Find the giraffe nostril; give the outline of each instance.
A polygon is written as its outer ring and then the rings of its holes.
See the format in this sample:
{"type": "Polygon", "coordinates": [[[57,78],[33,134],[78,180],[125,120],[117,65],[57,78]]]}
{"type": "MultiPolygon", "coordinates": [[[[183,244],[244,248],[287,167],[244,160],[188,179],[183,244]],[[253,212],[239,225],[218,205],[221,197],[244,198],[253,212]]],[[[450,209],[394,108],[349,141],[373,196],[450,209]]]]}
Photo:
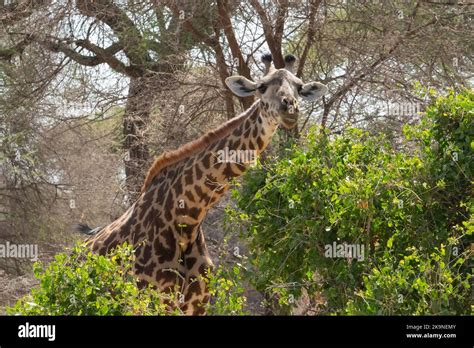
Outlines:
{"type": "Polygon", "coordinates": [[[284,111],[291,111],[291,113],[297,112],[297,106],[295,100],[292,98],[283,97],[281,100],[281,109],[284,111]]]}

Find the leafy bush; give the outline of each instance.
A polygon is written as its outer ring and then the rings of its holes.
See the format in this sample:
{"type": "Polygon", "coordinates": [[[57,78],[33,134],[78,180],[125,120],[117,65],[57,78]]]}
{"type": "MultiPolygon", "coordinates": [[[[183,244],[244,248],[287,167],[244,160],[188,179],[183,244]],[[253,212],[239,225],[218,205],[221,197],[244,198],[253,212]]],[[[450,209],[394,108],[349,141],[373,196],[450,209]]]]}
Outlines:
{"type": "Polygon", "coordinates": [[[221,265],[208,275],[207,281],[211,297],[211,301],[208,306],[207,311],[208,315],[241,315],[250,314],[245,310],[246,298],[244,295],[243,280],[241,269],[238,265],[234,265],[232,268],[221,265]]]}
{"type": "Polygon", "coordinates": [[[428,255],[415,247],[407,248],[406,252],[401,259],[395,257],[389,248],[384,252],[377,267],[370,270],[369,274],[363,276],[364,287],[356,292],[356,297],[349,300],[346,309],[348,314],[374,314],[391,315],[395,314],[414,315],[432,314],[437,315],[452,315],[468,312],[469,302],[470,274],[461,271],[469,257],[468,251],[458,255],[458,242],[466,235],[461,233],[458,238],[450,237],[447,245],[442,244],[428,255]]]}
{"type": "Polygon", "coordinates": [[[125,244],[118,247],[106,257],[91,253],[85,245],[76,245],[70,254],[62,253],[55,256],[55,260],[45,268],[40,262],[34,264],[34,274],[40,281],[39,287],[32,290],[31,294],[20,300],[12,307],[7,309],[7,313],[11,314],[32,315],[150,315],[171,314],[163,303],[163,295],[150,287],[138,289],[132,268],[134,256],[132,247],[125,244]]]}
{"type": "Polygon", "coordinates": [[[472,204],[472,182],[474,171],[474,162],[473,158],[474,142],[474,94],[472,90],[468,90],[463,93],[457,94],[451,92],[446,96],[437,98],[427,110],[420,126],[411,128],[406,127],[407,138],[417,140],[421,149],[423,158],[428,170],[426,175],[432,183],[437,183],[437,190],[433,193],[432,200],[433,213],[440,214],[438,220],[446,221],[448,226],[456,225],[467,219],[467,204],[470,199],[472,204]]]}
{"type": "MultiPolygon", "coordinates": [[[[72,249],[70,254],[62,253],[55,256],[55,260],[46,267],[37,261],[34,266],[34,274],[40,282],[39,287],[32,290],[31,294],[19,300],[13,307],[7,308],[7,314],[34,315],[181,315],[180,309],[171,309],[166,303],[178,303],[177,295],[165,295],[149,286],[140,290],[137,286],[137,279],[133,272],[133,262],[135,257],[132,246],[125,244],[116,248],[107,257],[91,253],[87,246],[79,244],[72,249]]],[[[223,267],[219,267],[208,279],[210,292],[213,297],[212,302],[208,307],[209,314],[221,315],[232,314],[244,314],[243,308],[245,301],[242,287],[238,285],[240,281],[239,269],[235,267],[231,272],[223,267]]]]}
{"type": "Polygon", "coordinates": [[[469,230],[459,235],[460,227],[469,217],[469,206],[473,203],[470,194],[473,169],[472,144],[474,98],[471,90],[458,95],[451,93],[445,97],[441,97],[427,110],[425,119],[419,127],[405,129],[406,136],[397,150],[383,135],[371,136],[362,130],[352,129],[341,136],[329,137],[315,129],[311,131],[303,147],[293,147],[287,157],[268,167],[257,167],[245,176],[242,191],[234,191],[240,212],[228,212],[232,222],[243,224],[242,233],[250,242],[249,259],[255,271],[249,273],[250,280],[259,290],[278,295],[281,313],[289,313],[294,302],[288,300],[300,295],[303,288],[312,296],[321,291],[328,303],[321,311],[329,313],[371,313],[412,314],[468,313],[469,286],[467,268],[464,261],[468,256],[468,239],[473,234],[469,230]],[[327,257],[326,250],[334,245],[357,245],[363,252],[361,261],[350,257],[327,257]],[[397,296],[399,290],[403,299],[388,307],[386,295],[388,290],[397,296]],[[445,253],[448,246],[458,248],[458,256],[445,253]],[[445,267],[434,273],[433,268],[441,258],[445,267]],[[370,299],[372,303],[362,306],[360,299],[370,299]],[[404,277],[407,283],[397,284],[404,277]]]}

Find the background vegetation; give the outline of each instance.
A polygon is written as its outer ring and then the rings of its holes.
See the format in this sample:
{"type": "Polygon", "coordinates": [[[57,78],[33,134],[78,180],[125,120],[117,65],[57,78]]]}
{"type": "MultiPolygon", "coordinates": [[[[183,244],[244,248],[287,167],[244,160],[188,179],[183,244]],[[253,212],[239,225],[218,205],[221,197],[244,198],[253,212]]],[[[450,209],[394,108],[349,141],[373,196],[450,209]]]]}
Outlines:
{"type": "Polygon", "coordinates": [[[233,227],[241,224],[243,237],[249,241],[249,278],[257,288],[277,297],[279,305],[291,309],[304,290],[311,298],[320,291],[325,301],[318,306],[323,313],[358,314],[470,314],[470,264],[473,223],[472,177],[473,171],[474,94],[470,90],[460,94],[451,93],[437,99],[427,110],[420,125],[404,128],[405,135],[396,148],[382,135],[372,135],[359,129],[349,129],[343,135],[331,137],[315,129],[310,132],[303,145],[297,144],[277,161],[255,169],[244,177],[241,190],[234,191],[240,210],[229,212],[233,227]],[[364,246],[364,258],[348,257],[336,258],[325,254],[325,246],[334,243],[364,246]]]}
{"type": "MultiPolygon", "coordinates": [[[[179,308],[179,292],[168,294],[161,293],[150,286],[141,289],[137,285],[138,281],[133,272],[132,266],[135,257],[132,246],[125,244],[118,247],[106,256],[93,255],[85,244],[77,244],[70,252],[57,254],[52,262],[45,266],[41,263],[36,263],[33,270],[35,277],[39,279],[39,286],[18,301],[14,306],[7,308],[7,314],[37,315],[183,315],[179,308]]],[[[239,272],[234,270],[234,275],[223,277],[225,271],[219,269],[209,277],[209,290],[213,297],[209,310],[209,314],[223,315],[232,315],[245,314],[243,307],[245,297],[241,296],[243,289],[234,281],[239,272]]]]}

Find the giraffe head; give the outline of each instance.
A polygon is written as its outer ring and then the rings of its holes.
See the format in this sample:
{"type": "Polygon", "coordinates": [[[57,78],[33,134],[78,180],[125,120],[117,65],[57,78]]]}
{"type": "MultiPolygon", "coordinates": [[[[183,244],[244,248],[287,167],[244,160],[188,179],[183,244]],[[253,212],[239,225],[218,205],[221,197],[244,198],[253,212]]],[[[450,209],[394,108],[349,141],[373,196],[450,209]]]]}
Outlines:
{"type": "Polygon", "coordinates": [[[242,76],[232,76],[227,78],[225,82],[231,91],[239,97],[244,97],[255,95],[261,100],[263,107],[262,112],[277,120],[279,124],[288,129],[296,126],[298,119],[299,112],[298,97],[308,101],[313,101],[322,96],[328,91],[327,87],[321,83],[315,82],[303,83],[298,77],[294,75],[293,70],[296,59],[292,54],[285,57],[285,67],[281,69],[276,69],[272,64],[272,56],[269,53],[261,58],[265,66],[265,75],[256,82],[250,80],[242,76]]]}

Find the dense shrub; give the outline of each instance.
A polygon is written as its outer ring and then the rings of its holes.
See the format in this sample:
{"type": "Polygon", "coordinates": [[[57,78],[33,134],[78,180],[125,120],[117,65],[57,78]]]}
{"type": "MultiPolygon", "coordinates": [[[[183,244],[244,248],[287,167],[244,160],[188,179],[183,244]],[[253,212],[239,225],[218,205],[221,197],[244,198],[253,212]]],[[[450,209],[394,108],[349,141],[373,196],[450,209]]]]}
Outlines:
{"type": "MultiPolygon", "coordinates": [[[[32,290],[31,294],[21,299],[12,307],[7,309],[8,314],[33,315],[181,315],[180,309],[172,309],[164,303],[169,302],[179,303],[177,295],[165,295],[150,287],[139,289],[132,267],[134,259],[133,247],[126,244],[118,247],[106,256],[94,255],[85,245],[77,244],[70,253],[62,253],[55,256],[55,260],[46,266],[40,263],[34,264],[34,273],[40,282],[39,287],[32,290]]],[[[208,309],[208,313],[221,315],[232,314],[242,314],[245,301],[242,288],[239,284],[239,269],[234,267],[231,271],[222,266],[217,268],[216,272],[209,276],[209,287],[213,299],[208,309]]]]}
{"type": "Polygon", "coordinates": [[[46,267],[40,263],[34,264],[34,273],[40,282],[39,287],[32,290],[31,294],[20,300],[11,308],[7,309],[8,314],[37,315],[156,315],[168,313],[163,302],[163,295],[150,288],[138,289],[132,270],[134,256],[133,249],[126,245],[118,247],[106,257],[93,254],[83,245],[76,245],[70,254],[62,253],[55,256],[55,260],[46,267]]]}
{"type": "Polygon", "coordinates": [[[220,265],[209,274],[207,279],[209,290],[211,297],[211,301],[207,309],[207,314],[212,315],[241,315],[250,314],[245,310],[246,298],[244,294],[243,279],[241,269],[238,265],[231,266],[220,265]]]}
{"type": "Polygon", "coordinates": [[[288,312],[304,287],[311,296],[320,291],[328,303],[321,310],[328,313],[371,313],[414,314],[467,313],[469,309],[469,276],[465,259],[469,257],[468,239],[472,234],[472,226],[467,223],[472,203],[471,184],[473,169],[472,144],[474,98],[471,91],[457,95],[453,93],[439,99],[429,107],[421,125],[405,129],[406,137],[396,149],[383,135],[372,136],[362,130],[352,129],[339,136],[329,137],[316,129],[312,130],[302,147],[293,147],[286,157],[267,167],[257,167],[245,176],[242,190],[234,192],[240,212],[228,211],[231,220],[244,226],[242,233],[250,242],[249,258],[253,271],[246,274],[259,290],[278,295],[282,313],[288,312]],[[326,249],[334,243],[356,245],[364,250],[363,259],[327,257],[326,249]]]}
{"type": "MultiPolygon", "coordinates": [[[[461,270],[466,268],[468,260],[467,252],[462,255],[458,255],[459,239],[466,235],[461,227],[458,233],[454,232],[452,236],[448,238],[447,243],[434,248],[430,254],[414,246],[409,248],[399,258],[394,254],[391,246],[387,248],[377,262],[377,267],[372,268],[367,275],[363,275],[363,286],[356,293],[354,298],[349,299],[346,310],[348,314],[378,314],[391,315],[395,314],[416,315],[430,314],[435,315],[446,315],[465,314],[469,313],[469,303],[470,273],[461,270]]],[[[472,231],[472,221],[470,227],[472,231]]]]}

